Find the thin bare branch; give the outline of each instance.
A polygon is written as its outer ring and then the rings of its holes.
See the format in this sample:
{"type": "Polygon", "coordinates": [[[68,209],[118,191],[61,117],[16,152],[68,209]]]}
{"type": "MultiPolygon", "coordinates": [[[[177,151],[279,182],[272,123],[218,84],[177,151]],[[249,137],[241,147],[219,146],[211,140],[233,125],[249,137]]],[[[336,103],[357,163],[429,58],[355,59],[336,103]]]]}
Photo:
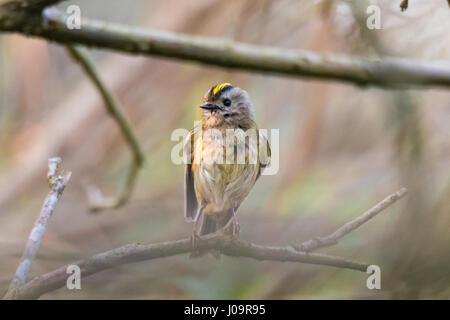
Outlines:
{"type": "Polygon", "coordinates": [[[14,277],[4,298],[9,299],[14,298],[21,286],[25,284],[27,278],[33,261],[37,255],[44,232],[45,233],[49,219],[54,211],[57,203],[64,190],[70,178],[71,174],[70,172],[59,172],[59,166],[61,162],[61,158],[52,158],[48,160],[48,172],[47,177],[48,183],[51,189],[44,202],[43,206],[31,232],[19,265],[17,269],[14,277]]]}
{"type": "Polygon", "coordinates": [[[327,236],[323,237],[318,237],[308,241],[302,243],[302,244],[292,246],[296,249],[300,251],[310,252],[319,248],[333,245],[337,244],[339,240],[344,236],[357,228],[391,205],[406,195],[408,191],[406,188],[403,188],[398,191],[390,195],[370,209],[365,212],[361,215],[349,222],[345,224],[331,234],[327,236]]]}
{"type": "Polygon", "coordinates": [[[0,32],[17,32],[27,35],[40,37],[63,44],[80,44],[116,50],[128,53],[166,57],[186,61],[193,61],[215,66],[298,77],[349,82],[361,86],[399,87],[423,85],[450,87],[450,67],[444,64],[424,62],[410,59],[391,58],[375,61],[362,58],[338,55],[322,55],[307,51],[286,49],[245,44],[222,39],[191,36],[148,29],[143,29],[98,21],[83,19],[81,29],[69,30],[66,25],[67,16],[54,8],[47,9],[40,15],[27,12],[15,12],[0,6],[0,32]]]}
{"type": "Polygon", "coordinates": [[[129,123],[120,110],[123,109],[120,105],[118,101],[108,89],[98,74],[93,63],[86,53],[81,48],[74,46],[67,46],[67,50],[75,61],[79,63],[82,68],[94,84],[102,97],[106,108],[108,112],[117,123],[132,153],[133,157],[124,189],[120,195],[116,197],[103,198],[103,196],[95,198],[90,195],[91,207],[92,211],[98,211],[103,209],[120,207],[127,202],[133,191],[138,171],[142,165],[144,160],[144,156],[138,141],[129,123]]]}
{"type": "MultiPolygon", "coordinates": [[[[185,239],[145,245],[139,244],[131,244],[104,252],[85,260],[78,261],[32,279],[18,290],[14,298],[19,299],[37,299],[42,295],[62,287],[66,284],[67,276],[66,270],[69,265],[78,265],[84,278],[100,271],[129,263],[154,259],[188,253],[192,252],[192,238],[185,239]]],[[[267,260],[284,262],[288,261],[342,268],[366,272],[368,264],[339,257],[324,254],[312,253],[297,250],[291,246],[264,246],[224,235],[213,234],[196,239],[196,250],[216,249],[226,255],[234,257],[245,257],[260,260],[267,260]]],[[[403,188],[361,215],[343,226],[327,238],[333,239],[333,244],[344,235],[349,233],[406,194],[407,190],[403,188]]]]}
{"type": "MultiPolygon", "coordinates": [[[[64,286],[68,277],[66,270],[69,265],[76,265],[80,268],[83,279],[103,270],[134,262],[154,259],[188,253],[192,251],[192,243],[190,238],[185,239],[145,245],[139,244],[131,244],[104,252],[85,260],[81,260],[65,266],[43,275],[34,278],[21,288],[15,297],[17,299],[35,299],[48,292],[55,290],[64,286]]],[[[217,249],[226,255],[236,257],[246,257],[258,260],[287,261],[304,263],[344,268],[366,272],[368,264],[349,260],[343,258],[322,254],[300,252],[293,249],[289,246],[283,247],[257,245],[246,241],[225,236],[205,236],[198,239],[196,243],[196,249],[217,249]]]]}

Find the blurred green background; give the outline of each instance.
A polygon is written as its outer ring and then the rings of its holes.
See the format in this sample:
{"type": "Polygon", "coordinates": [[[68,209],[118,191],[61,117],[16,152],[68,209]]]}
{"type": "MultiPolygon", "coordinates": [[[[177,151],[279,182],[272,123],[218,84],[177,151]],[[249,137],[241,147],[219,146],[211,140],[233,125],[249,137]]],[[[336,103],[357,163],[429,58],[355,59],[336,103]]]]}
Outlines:
{"type": "MultiPolygon", "coordinates": [[[[219,261],[207,256],[191,260],[185,255],[127,265],[99,273],[82,280],[82,290],[61,289],[44,295],[43,299],[184,299],[415,299],[450,299],[450,92],[442,89],[387,90],[234,71],[149,57],[131,56],[100,50],[90,50],[100,74],[121,101],[145,151],[146,163],[139,176],[135,192],[127,206],[93,215],[89,212],[85,184],[97,185],[106,196],[118,193],[123,185],[131,156],[116,125],[106,113],[100,97],[85,75],[60,46],[18,35],[2,35],[0,44],[0,293],[6,290],[21,256],[26,240],[48,190],[45,180],[47,158],[57,155],[63,157],[63,167],[72,171],[72,178],[48,226],[39,254],[32,267],[32,276],[47,272],[64,264],[131,242],[145,243],[189,237],[192,228],[183,218],[183,166],[171,163],[170,152],[175,143],[169,139],[176,128],[191,128],[199,115],[198,106],[205,91],[216,83],[229,82],[249,91],[260,127],[280,129],[280,172],[273,176],[262,176],[240,209],[241,238],[264,244],[282,245],[296,243],[329,233],[404,185],[410,190],[409,195],[345,238],[338,245],[321,251],[379,265],[382,271],[381,290],[367,290],[366,285],[367,273],[294,263],[264,262],[223,256],[219,261]]],[[[414,0],[406,12],[400,13],[399,1],[384,0],[372,1],[381,7],[382,30],[368,30],[365,25],[367,1],[260,0],[132,1],[107,0],[66,2],[59,7],[78,4],[84,17],[190,34],[217,37],[255,44],[310,50],[322,53],[338,53],[377,59],[387,55],[436,61],[450,59],[450,11],[444,1],[414,0]]]]}

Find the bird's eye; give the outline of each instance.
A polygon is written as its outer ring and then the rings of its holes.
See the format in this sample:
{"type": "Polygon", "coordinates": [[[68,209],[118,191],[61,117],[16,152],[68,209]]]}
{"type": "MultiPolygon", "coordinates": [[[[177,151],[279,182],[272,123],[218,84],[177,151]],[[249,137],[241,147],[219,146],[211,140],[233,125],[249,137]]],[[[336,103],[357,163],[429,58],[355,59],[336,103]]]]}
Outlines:
{"type": "Polygon", "coordinates": [[[227,107],[231,105],[231,100],[229,99],[224,99],[223,102],[224,105],[227,106],[227,107]]]}

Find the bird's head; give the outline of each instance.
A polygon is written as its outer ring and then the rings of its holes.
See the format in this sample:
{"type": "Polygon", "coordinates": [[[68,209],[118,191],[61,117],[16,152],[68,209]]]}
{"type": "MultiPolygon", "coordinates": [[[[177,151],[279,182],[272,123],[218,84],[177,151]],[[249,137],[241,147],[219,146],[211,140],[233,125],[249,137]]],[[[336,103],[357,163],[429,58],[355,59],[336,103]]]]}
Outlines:
{"type": "Polygon", "coordinates": [[[249,97],[246,91],[240,88],[227,83],[223,83],[212,87],[207,91],[204,97],[204,103],[199,107],[203,109],[202,121],[205,127],[214,127],[222,125],[228,125],[236,127],[249,127],[249,124],[254,122],[253,119],[253,108],[249,97]]]}

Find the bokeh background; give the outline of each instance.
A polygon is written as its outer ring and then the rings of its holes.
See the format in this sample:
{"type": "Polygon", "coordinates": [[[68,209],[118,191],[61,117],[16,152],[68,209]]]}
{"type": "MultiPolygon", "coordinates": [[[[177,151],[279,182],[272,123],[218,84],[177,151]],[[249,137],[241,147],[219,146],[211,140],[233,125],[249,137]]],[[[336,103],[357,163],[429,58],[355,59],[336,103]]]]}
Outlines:
{"type": "MultiPolygon", "coordinates": [[[[150,57],[133,56],[100,50],[89,50],[101,76],[121,101],[145,151],[146,163],[139,176],[135,192],[126,207],[90,214],[85,188],[86,184],[95,185],[106,195],[118,194],[124,184],[131,155],[116,125],[106,112],[98,92],[61,46],[17,35],[1,35],[0,45],[0,293],[6,291],[48,189],[45,179],[47,158],[57,155],[63,157],[63,167],[72,170],[72,178],[48,226],[39,254],[32,267],[32,276],[47,272],[64,264],[131,242],[147,243],[188,237],[192,228],[183,219],[183,168],[170,161],[171,148],[177,143],[170,140],[172,130],[191,127],[199,115],[198,106],[205,91],[214,84],[228,82],[246,89],[252,98],[260,127],[280,129],[280,169],[278,175],[261,177],[239,212],[242,238],[264,244],[291,244],[329,233],[404,185],[410,190],[409,195],[345,238],[337,245],[321,251],[379,265],[382,271],[381,290],[367,290],[366,285],[367,273],[294,263],[260,262],[245,258],[222,257],[219,261],[207,256],[191,260],[185,255],[126,265],[82,279],[82,290],[61,289],[44,295],[43,299],[184,299],[245,299],[415,299],[450,299],[450,91],[443,89],[380,90],[335,82],[323,82],[241,72],[150,57]]],[[[390,56],[448,62],[450,57],[450,12],[446,1],[415,0],[404,14],[399,9],[400,0],[358,1],[269,0],[231,1],[209,0],[184,1],[174,0],[94,1],[67,1],[61,7],[79,3],[84,17],[190,34],[217,37],[250,43],[375,58],[390,56]],[[366,29],[366,8],[370,3],[379,4],[381,11],[382,30],[366,29]]]]}

